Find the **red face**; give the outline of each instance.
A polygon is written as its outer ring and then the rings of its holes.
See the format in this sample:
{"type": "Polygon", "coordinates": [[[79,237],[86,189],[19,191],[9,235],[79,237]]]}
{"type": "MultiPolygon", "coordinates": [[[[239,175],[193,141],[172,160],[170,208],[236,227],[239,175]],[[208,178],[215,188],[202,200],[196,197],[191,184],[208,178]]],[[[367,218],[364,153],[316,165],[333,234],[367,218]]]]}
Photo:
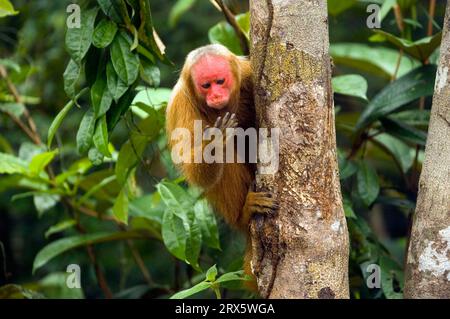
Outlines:
{"type": "Polygon", "coordinates": [[[212,55],[208,55],[201,58],[192,68],[192,77],[197,91],[205,100],[208,106],[215,109],[222,109],[228,105],[233,85],[233,76],[230,65],[227,59],[221,56],[212,55]]]}

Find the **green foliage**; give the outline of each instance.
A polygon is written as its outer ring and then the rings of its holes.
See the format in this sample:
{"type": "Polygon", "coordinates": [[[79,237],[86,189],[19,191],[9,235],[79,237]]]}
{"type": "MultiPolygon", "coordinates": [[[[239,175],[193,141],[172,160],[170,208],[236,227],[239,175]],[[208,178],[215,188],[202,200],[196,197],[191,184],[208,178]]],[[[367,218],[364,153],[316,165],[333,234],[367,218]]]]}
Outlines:
{"type": "Polygon", "coordinates": [[[350,96],[358,97],[364,100],[367,100],[367,95],[366,97],[368,85],[366,80],[362,76],[358,75],[343,75],[341,76],[337,76],[332,79],[332,85],[334,93],[337,93],[350,96]]]}
{"type": "Polygon", "coordinates": [[[19,13],[19,12],[15,10],[13,6],[9,0],[0,0],[0,18],[12,15],[15,15],[19,13]]]}
{"type": "Polygon", "coordinates": [[[217,279],[216,280],[217,273],[217,269],[215,265],[208,269],[205,276],[205,280],[199,283],[188,289],[179,292],[170,297],[172,299],[184,299],[193,295],[201,292],[208,289],[212,289],[215,293],[217,298],[219,299],[221,298],[220,289],[221,285],[225,285],[229,282],[242,281],[247,281],[251,279],[244,275],[242,271],[232,272],[224,274],[217,279]]]}

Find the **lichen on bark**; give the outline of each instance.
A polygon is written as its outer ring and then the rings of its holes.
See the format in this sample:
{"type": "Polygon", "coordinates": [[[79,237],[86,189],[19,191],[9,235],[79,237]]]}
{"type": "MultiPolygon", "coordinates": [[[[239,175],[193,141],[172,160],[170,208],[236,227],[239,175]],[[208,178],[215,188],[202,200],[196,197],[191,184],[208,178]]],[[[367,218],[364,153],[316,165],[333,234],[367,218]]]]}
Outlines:
{"type": "Polygon", "coordinates": [[[252,267],[258,281],[259,291],[263,297],[274,298],[349,298],[348,277],[348,233],[342,205],[337,163],[333,103],[331,87],[331,67],[329,54],[328,23],[326,2],[310,0],[268,0],[264,1],[251,1],[251,58],[255,79],[255,100],[260,127],[280,128],[280,142],[279,171],[273,175],[257,175],[257,187],[261,190],[269,190],[275,193],[280,203],[278,215],[274,217],[257,216],[251,227],[253,251],[252,267]]]}

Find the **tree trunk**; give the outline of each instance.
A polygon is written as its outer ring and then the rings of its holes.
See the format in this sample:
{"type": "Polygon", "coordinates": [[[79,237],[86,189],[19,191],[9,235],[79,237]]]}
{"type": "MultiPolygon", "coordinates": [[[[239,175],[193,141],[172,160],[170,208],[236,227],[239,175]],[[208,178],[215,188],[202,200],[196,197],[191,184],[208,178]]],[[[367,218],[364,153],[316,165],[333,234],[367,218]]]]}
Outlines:
{"type": "Polygon", "coordinates": [[[253,0],[250,5],[251,19],[252,66],[254,71],[255,100],[260,128],[279,128],[279,170],[273,174],[261,174],[262,164],[258,165],[257,190],[271,190],[280,202],[278,214],[274,216],[256,216],[251,225],[252,259],[251,267],[256,277],[261,296],[267,298],[349,298],[348,269],[348,233],[342,203],[337,161],[333,97],[331,85],[331,66],[329,54],[327,3],[321,0],[253,0]]]}
{"type": "Polygon", "coordinates": [[[435,88],[424,161],[419,184],[419,191],[416,209],[414,217],[407,259],[404,294],[406,298],[450,298],[450,81],[449,77],[450,61],[450,4],[447,2],[442,41],[440,52],[441,52],[435,88]]]}

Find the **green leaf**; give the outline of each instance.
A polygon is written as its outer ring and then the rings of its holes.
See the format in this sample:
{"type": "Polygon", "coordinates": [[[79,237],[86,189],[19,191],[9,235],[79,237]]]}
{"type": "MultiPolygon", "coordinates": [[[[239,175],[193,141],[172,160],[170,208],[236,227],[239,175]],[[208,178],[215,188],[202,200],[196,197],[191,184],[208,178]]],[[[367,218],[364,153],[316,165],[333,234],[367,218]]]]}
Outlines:
{"type": "Polygon", "coordinates": [[[405,173],[412,167],[415,156],[415,149],[413,149],[406,144],[400,140],[388,134],[381,134],[374,137],[374,140],[382,145],[390,155],[396,158],[403,172],[405,173]]]}
{"type": "Polygon", "coordinates": [[[107,83],[108,89],[113,98],[116,102],[120,99],[127,90],[128,89],[128,85],[120,79],[117,75],[111,62],[112,61],[109,61],[106,67],[107,83]]]}
{"type": "Polygon", "coordinates": [[[367,101],[367,90],[368,86],[367,82],[365,78],[359,75],[353,74],[348,75],[344,75],[335,77],[332,78],[332,84],[334,93],[337,93],[350,96],[358,97],[362,99],[367,101]]]}
{"type": "Polygon", "coordinates": [[[115,36],[118,29],[116,23],[108,19],[102,19],[95,28],[92,41],[93,45],[98,48],[104,48],[108,46],[113,40],[115,36]]]}
{"type": "Polygon", "coordinates": [[[121,22],[122,24],[122,19],[120,14],[120,10],[118,8],[117,1],[105,0],[96,0],[104,14],[109,17],[115,22],[120,24],[121,22]]]}
{"type": "Polygon", "coordinates": [[[193,6],[196,2],[198,0],[177,0],[177,2],[173,5],[169,14],[169,27],[174,28],[182,15],[189,11],[193,6]]]}
{"type": "Polygon", "coordinates": [[[0,18],[13,15],[17,15],[19,12],[20,11],[16,11],[13,6],[9,0],[0,0],[0,18]]]}
{"type": "Polygon", "coordinates": [[[431,55],[439,46],[441,42],[442,36],[442,31],[434,35],[435,36],[426,37],[416,41],[412,41],[405,39],[397,37],[396,36],[381,30],[373,30],[376,34],[381,36],[383,40],[387,40],[388,41],[411,56],[420,61],[426,61],[431,55]]]}
{"type": "Polygon", "coordinates": [[[348,198],[344,197],[343,202],[343,206],[345,215],[347,218],[351,218],[355,219],[357,218],[354,212],[351,201],[348,198]]]}
{"type": "Polygon", "coordinates": [[[141,62],[140,67],[140,77],[152,87],[158,87],[160,84],[160,72],[159,68],[155,65],[148,62],[144,58],[141,62]]]}
{"type": "Polygon", "coordinates": [[[54,137],[62,122],[72,108],[74,104],[73,100],[70,100],[57,115],[51,124],[48,131],[47,144],[48,148],[50,148],[54,137]]]}
{"type": "Polygon", "coordinates": [[[223,283],[233,281],[247,281],[248,279],[248,277],[243,274],[245,273],[241,270],[238,271],[226,273],[219,277],[215,282],[216,283],[223,283]]]}
{"type": "Polygon", "coordinates": [[[349,160],[347,160],[344,153],[339,151],[338,154],[338,159],[340,175],[340,180],[344,180],[352,176],[357,170],[357,166],[353,161],[349,160]]]}
{"type": "Polygon", "coordinates": [[[208,203],[206,199],[201,199],[195,203],[194,210],[201,229],[203,241],[211,248],[220,249],[219,234],[216,219],[213,212],[208,203]]]}
{"type": "Polygon", "coordinates": [[[22,115],[25,110],[25,106],[23,103],[9,102],[7,103],[0,103],[0,111],[12,114],[13,115],[18,118],[22,115]]]}
{"type": "Polygon", "coordinates": [[[45,233],[45,238],[49,238],[53,234],[61,232],[67,229],[72,228],[75,224],[76,226],[76,220],[72,219],[68,219],[60,222],[55,225],[51,226],[45,233]]]}
{"type": "Polygon", "coordinates": [[[45,168],[53,159],[58,152],[58,150],[53,150],[55,151],[45,152],[37,155],[33,157],[29,165],[29,170],[32,175],[39,175],[45,168]]]}
{"type": "Polygon", "coordinates": [[[382,5],[379,14],[379,19],[380,23],[381,23],[393,7],[396,5],[397,1],[398,0],[385,0],[382,5]]]}
{"type": "Polygon", "coordinates": [[[82,119],[76,136],[77,150],[79,154],[84,154],[88,152],[92,144],[93,137],[95,130],[95,119],[94,112],[92,108],[87,110],[82,119]]]}
{"type": "Polygon", "coordinates": [[[128,85],[130,85],[134,83],[138,76],[139,70],[139,59],[137,54],[133,53],[130,49],[131,45],[131,41],[128,41],[128,38],[122,33],[118,33],[114,39],[111,49],[111,57],[114,68],[116,72],[120,79],[128,85]]]}
{"type": "Polygon", "coordinates": [[[180,186],[172,182],[166,181],[162,181],[157,185],[157,189],[161,197],[166,206],[171,209],[177,214],[181,216],[183,215],[183,213],[192,208],[194,204],[193,198],[180,186]]]}
{"type": "Polygon", "coordinates": [[[28,163],[25,161],[19,158],[9,154],[1,153],[0,154],[0,174],[21,174],[25,173],[28,169],[28,163]]]}
{"type": "Polygon", "coordinates": [[[88,51],[91,44],[93,34],[94,30],[94,23],[97,15],[98,7],[85,11],[81,15],[81,24],[79,28],[68,28],[66,33],[65,42],[67,50],[73,60],[79,65],[88,51]]]}
{"type": "MultiPolygon", "coordinates": [[[[363,44],[355,43],[335,43],[330,46],[330,53],[335,64],[339,64],[355,68],[363,71],[390,79],[395,74],[399,57],[399,51],[382,47],[374,47],[363,44]]],[[[397,75],[402,76],[420,65],[420,62],[409,57],[402,56],[397,75]]]]}
{"type": "Polygon", "coordinates": [[[21,71],[21,69],[20,65],[13,60],[11,59],[6,59],[0,58],[0,65],[4,66],[8,69],[10,69],[18,73],[22,72],[21,71]]]}
{"type": "Polygon", "coordinates": [[[76,92],[76,85],[78,80],[80,76],[81,70],[80,66],[72,59],[71,58],[65,70],[63,75],[64,81],[64,89],[67,95],[72,98],[75,96],[76,92]]]}
{"type": "Polygon", "coordinates": [[[97,119],[101,117],[106,114],[110,107],[113,99],[111,94],[108,89],[106,80],[103,76],[99,76],[95,82],[91,89],[91,100],[92,106],[94,110],[95,118],[97,119]]]}
{"type": "Polygon", "coordinates": [[[38,211],[38,217],[42,217],[43,213],[54,207],[59,201],[60,200],[60,196],[59,195],[51,194],[40,194],[42,195],[37,195],[33,196],[33,201],[37,211],[38,211]]]}
{"type": "Polygon", "coordinates": [[[113,208],[113,214],[117,220],[125,224],[128,224],[128,197],[126,193],[125,189],[122,189],[115,201],[113,208]]]}
{"type": "Polygon", "coordinates": [[[167,209],[164,214],[163,218],[162,229],[162,235],[163,241],[169,252],[179,259],[184,260],[186,259],[186,244],[187,234],[184,225],[183,220],[175,214],[171,209],[167,209]]]}
{"type": "Polygon", "coordinates": [[[412,109],[414,110],[408,110],[392,114],[388,117],[394,120],[399,121],[405,124],[412,126],[419,127],[425,129],[427,128],[430,120],[430,111],[428,110],[412,109]]]}
{"type": "Polygon", "coordinates": [[[106,120],[106,116],[105,115],[103,116],[97,120],[96,126],[93,138],[93,141],[95,146],[100,152],[100,153],[106,157],[111,157],[111,154],[108,147],[108,141],[109,141],[107,124],[106,120]]]}
{"type": "Polygon", "coordinates": [[[380,258],[381,278],[381,287],[387,299],[403,299],[403,289],[404,277],[403,272],[401,268],[395,261],[387,257],[383,256],[380,258]]]}
{"type": "Polygon", "coordinates": [[[188,289],[180,291],[170,297],[170,299],[184,299],[188,297],[210,288],[212,284],[208,282],[203,281],[188,289]]]}
{"type": "Polygon", "coordinates": [[[73,102],[75,101],[89,89],[85,88],[78,93],[73,100],[69,101],[64,107],[58,114],[53,121],[50,126],[48,131],[47,144],[48,148],[50,148],[54,137],[62,122],[75,103],[73,102]]]}
{"type": "Polygon", "coordinates": [[[382,118],[381,122],[387,133],[397,137],[406,142],[423,146],[426,144],[427,133],[424,132],[413,127],[398,121],[392,119],[386,118],[382,118]]]}
{"type": "Polygon", "coordinates": [[[90,245],[106,242],[140,237],[137,233],[133,232],[103,232],[99,233],[80,235],[68,237],[61,239],[55,241],[49,244],[39,251],[35,258],[33,265],[33,275],[36,270],[40,268],[46,264],[52,259],[61,254],[67,251],[81,246],[90,245]]]}
{"type": "Polygon", "coordinates": [[[376,172],[370,165],[363,161],[361,161],[358,166],[357,177],[357,191],[359,196],[363,202],[366,206],[370,206],[374,202],[378,195],[380,190],[380,186],[376,172]]]}
{"type": "Polygon", "coordinates": [[[111,107],[107,114],[107,121],[109,130],[112,131],[115,127],[119,121],[122,115],[124,115],[129,109],[133,98],[135,94],[134,89],[133,91],[130,87],[125,93],[118,101],[116,104],[111,107]]]}
{"type": "Polygon", "coordinates": [[[211,282],[215,281],[216,277],[218,273],[218,271],[216,265],[214,265],[208,269],[206,273],[206,280],[211,282]]]}
{"type": "Polygon", "coordinates": [[[344,0],[346,1],[338,0],[329,0],[327,1],[328,5],[328,11],[330,15],[335,16],[336,16],[345,11],[349,9],[356,4],[358,0],[344,0]]]}
{"type": "Polygon", "coordinates": [[[407,74],[386,86],[382,91],[373,98],[361,115],[356,125],[357,130],[361,129],[374,122],[374,121],[395,111],[402,106],[424,96],[429,96],[433,95],[434,89],[434,80],[436,72],[436,66],[431,65],[427,65],[416,69],[407,74]]]}
{"type": "Polygon", "coordinates": [[[167,88],[160,88],[156,89],[150,88],[146,88],[145,90],[140,90],[131,103],[134,105],[141,103],[148,105],[157,110],[161,109],[164,106],[168,103],[172,90],[167,88]]]}
{"type": "Polygon", "coordinates": [[[232,52],[237,55],[243,55],[242,49],[238,38],[232,26],[227,23],[228,22],[223,21],[210,28],[208,32],[209,41],[214,44],[214,43],[218,43],[223,45],[229,49],[232,52]]]}
{"type": "Polygon", "coordinates": [[[183,221],[185,229],[187,234],[186,243],[186,249],[185,253],[186,257],[186,261],[195,269],[198,271],[201,271],[198,261],[201,249],[202,239],[202,235],[199,223],[197,219],[193,210],[192,209],[187,212],[186,217],[183,221]]]}

